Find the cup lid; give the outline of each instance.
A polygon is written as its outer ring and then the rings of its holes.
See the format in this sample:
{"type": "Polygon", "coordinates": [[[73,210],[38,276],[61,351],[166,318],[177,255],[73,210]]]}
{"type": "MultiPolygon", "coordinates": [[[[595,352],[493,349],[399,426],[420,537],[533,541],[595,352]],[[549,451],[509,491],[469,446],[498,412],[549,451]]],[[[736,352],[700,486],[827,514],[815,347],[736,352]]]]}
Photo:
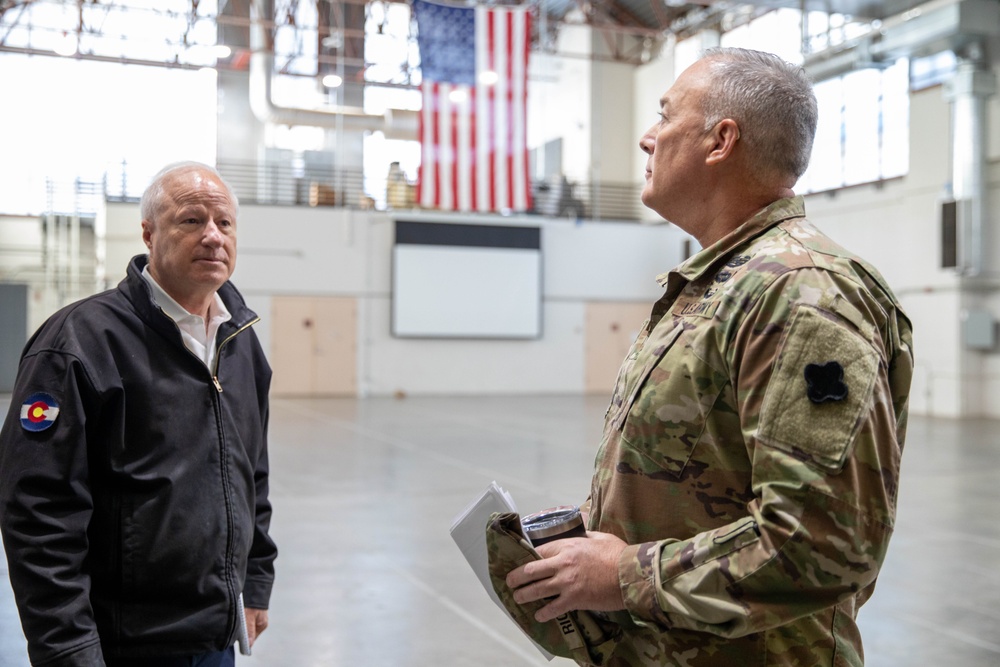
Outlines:
{"type": "Polygon", "coordinates": [[[561,534],[583,524],[583,520],[578,507],[573,505],[563,505],[549,508],[529,515],[522,518],[521,523],[526,535],[529,539],[536,538],[543,538],[561,534]]]}

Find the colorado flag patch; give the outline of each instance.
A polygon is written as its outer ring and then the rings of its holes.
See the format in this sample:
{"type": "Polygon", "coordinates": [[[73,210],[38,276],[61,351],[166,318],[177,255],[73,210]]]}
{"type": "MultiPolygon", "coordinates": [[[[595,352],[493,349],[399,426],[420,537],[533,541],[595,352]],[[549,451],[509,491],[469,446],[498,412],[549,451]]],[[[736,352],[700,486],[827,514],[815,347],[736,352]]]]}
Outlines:
{"type": "Polygon", "coordinates": [[[20,418],[21,425],[25,430],[35,432],[42,431],[52,426],[58,415],[60,410],[54,398],[46,393],[35,393],[28,397],[21,407],[20,418]]]}

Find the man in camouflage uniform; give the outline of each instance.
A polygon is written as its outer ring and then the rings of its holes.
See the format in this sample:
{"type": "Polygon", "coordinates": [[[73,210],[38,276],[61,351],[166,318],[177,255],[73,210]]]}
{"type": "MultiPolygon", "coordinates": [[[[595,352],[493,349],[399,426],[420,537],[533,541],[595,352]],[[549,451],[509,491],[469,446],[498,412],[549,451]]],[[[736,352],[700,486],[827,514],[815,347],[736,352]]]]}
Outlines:
{"type": "Polygon", "coordinates": [[[534,617],[543,623],[573,610],[600,610],[622,627],[621,638],[603,665],[675,665],[687,667],[863,665],[863,652],[855,616],[872,592],[893,528],[912,363],[910,324],[878,271],[829,240],[805,219],[803,201],[790,190],[807,165],[816,125],[816,102],[804,71],[766,53],[718,48],[686,70],[661,100],[661,118],[639,141],[648,158],[642,202],[696,238],[705,249],[659,279],[665,290],[623,363],[608,414],[587,504],[589,537],[552,542],[536,549],[542,559],[514,569],[505,579],[516,605],[552,598],[534,617]]]}

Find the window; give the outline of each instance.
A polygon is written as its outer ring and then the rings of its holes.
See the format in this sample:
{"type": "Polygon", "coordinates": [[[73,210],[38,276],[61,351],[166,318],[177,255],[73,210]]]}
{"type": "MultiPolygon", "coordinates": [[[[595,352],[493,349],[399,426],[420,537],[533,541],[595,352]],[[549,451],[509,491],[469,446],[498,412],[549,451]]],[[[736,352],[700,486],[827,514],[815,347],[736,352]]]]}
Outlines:
{"type": "MultiPolygon", "coordinates": [[[[363,149],[364,163],[363,168],[364,188],[365,194],[373,199],[377,208],[384,208],[387,204],[387,177],[391,163],[398,162],[409,183],[414,183],[416,179],[421,157],[421,147],[418,141],[409,140],[387,139],[382,132],[374,132],[365,136],[363,149]]],[[[365,111],[371,113],[383,113],[387,108],[420,110],[422,99],[419,91],[370,85],[365,89],[365,111]]]]}
{"type": "Polygon", "coordinates": [[[131,3],[98,3],[30,2],[0,14],[0,41],[11,50],[50,52],[71,56],[78,53],[107,58],[110,62],[14,53],[0,53],[0,132],[3,146],[0,164],[0,213],[32,215],[44,212],[89,214],[96,210],[106,172],[110,195],[138,197],[153,174],[169,162],[188,158],[214,164],[216,155],[217,125],[216,71],[192,69],[213,66],[222,55],[217,44],[216,0],[202,0],[196,14],[185,14],[192,9],[189,0],[161,0],[153,6],[131,3]],[[115,63],[114,58],[127,58],[189,66],[186,70],[115,63]],[[127,164],[128,182],[123,177],[123,163],[127,164]]]}
{"type": "MultiPolygon", "coordinates": [[[[249,56],[245,46],[236,54],[219,42],[230,23],[220,20],[228,3],[215,0],[162,0],[156,3],[67,3],[60,0],[36,0],[15,11],[0,12],[0,36],[6,48],[85,55],[84,59],[0,53],[0,130],[3,134],[3,159],[0,163],[0,213],[89,212],[97,207],[76,201],[81,183],[98,198],[107,173],[110,196],[138,197],[155,170],[179,158],[215,163],[218,121],[217,77],[213,68],[221,58],[249,56]],[[93,61],[89,57],[126,58],[187,67],[182,69],[93,61]]],[[[339,67],[338,55],[365,71],[365,109],[381,114],[386,107],[419,109],[419,95],[412,87],[419,82],[418,51],[411,30],[409,5],[383,0],[348,6],[275,0],[275,62],[281,73],[273,77],[272,97],[277,106],[318,110],[332,105],[361,106],[361,101],[343,93],[345,87],[323,88],[317,77],[339,67]],[[359,20],[363,10],[366,31],[365,54],[350,52],[361,40],[338,27],[359,20]],[[319,8],[327,12],[321,34],[319,8]]],[[[299,177],[311,164],[331,164],[351,173],[361,169],[361,139],[349,146],[335,142],[325,128],[275,125],[264,132],[265,153],[289,165],[299,177]],[[338,148],[344,164],[331,157],[338,148]]],[[[397,160],[410,178],[415,177],[419,155],[419,143],[387,141],[379,132],[365,139],[364,169],[373,195],[383,201],[389,164],[397,160]]]]}
{"type": "MultiPolygon", "coordinates": [[[[818,125],[809,168],[796,185],[796,192],[807,193],[828,190],[901,176],[907,173],[909,164],[909,62],[905,58],[889,63],[882,63],[832,79],[816,83],[814,89],[819,109],[818,125]]],[[[802,13],[793,9],[781,9],[764,14],[721,35],[720,45],[757,49],[772,52],[793,63],[803,63],[803,49],[812,52],[838,45],[864,34],[874,27],[870,24],[853,21],[844,15],[813,12],[802,13]]]]}
{"type": "Polygon", "coordinates": [[[909,162],[909,135],[908,60],[901,59],[885,69],[869,68],[815,84],[815,91],[819,108],[819,119],[810,166],[797,185],[795,190],[805,193],[828,190],[901,176],[907,174],[909,162]]]}
{"type": "MultiPolygon", "coordinates": [[[[376,0],[367,4],[365,11],[364,70],[365,81],[363,107],[366,113],[383,114],[388,108],[420,110],[421,96],[413,86],[419,83],[419,57],[415,38],[411,34],[411,11],[407,4],[376,0]]],[[[277,104],[295,108],[321,108],[327,104],[352,106],[342,101],[341,87],[322,94],[314,77],[316,52],[311,40],[302,38],[303,34],[317,34],[301,27],[317,24],[316,10],[314,5],[289,3],[289,10],[295,7],[298,29],[278,29],[274,48],[298,54],[289,64],[288,71],[299,76],[275,76],[272,90],[277,104]]],[[[376,208],[385,208],[387,177],[391,163],[398,162],[410,183],[415,180],[420,160],[420,142],[386,139],[382,131],[366,134],[363,140],[362,164],[344,165],[350,171],[362,168],[364,194],[374,200],[376,208]]],[[[283,128],[268,133],[268,145],[274,148],[291,150],[297,157],[307,151],[323,151],[329,142],[323,128],[302,127],[283,128]]]]}
{"type": "Polygon", "coordinates": [[[944,51],[934,55],[912,59],[910,63],[910,86],[912,91],[918,91],[935,85],[939,85],[951,80],[957,68],[957,59],[953,51],[944,51]]]}
{"type": "MultiPolygon", "coordinates": [[[[419,54],[415,38],[411,33],[411,11],[408,4],[375,1],[370,3],[366,22],[365,59],[368,64],[364,75],[369,84],[365,89],[364,107],[366,112],[380,114],[389,109],[421,110],[422,98],[419,90],[409,87],[420,83],[419,54]]],[[[366,195],[373,199],[377,208],[386,207],[387,176],[392,162],[398,162],[409,183],[415,182],[421,158],[420,141],[386,139],[382,132],[373,132],[364,138],[364,188],[366,195]]]]}
{"type": "Polygon", "coordinates": [[[61,55],[90,54],[112,58],[128,57],[132,59],[200,66],[214,66],[218,58],[226,57],[228,51],[217,44],[218,0],[158,0],[154,3],[36,1],[30,2],[2,2],[6,11],[0,11],[0,33],[4,46],[45,52],[53,51],[61,55]]]}
{"type": "Polygon", "coordinates": [[[96,206],[76,200],[78,192],[93,191],[97,197],[106,171],[109,175],[108,190],[111,195],[138,197],[152,176],[165,164],[180,160],[196,160],[213,164],[216,157],[217,113],[216,75],[214,70],[183,70],[4,53],[0,70],[0,86],[5,100],[0,106],[0,131],[3,137],[3,158],[0,162],[0,212],[21,215],[34,215],[49,211],[59,213],[92,213],[96,206]],[[128,183],[121,182],[122,162],[128,163],[128,183]]]}
{"type": "Polygon", "coordinates": [[[778,9],[767,13],[755,19],[724,33],[719,40],[722,47],[733,47],[763,50],[777,55],[787,61],[798,64],[802,62],[801,45],[800,11],[793,9],[778,9]]]}

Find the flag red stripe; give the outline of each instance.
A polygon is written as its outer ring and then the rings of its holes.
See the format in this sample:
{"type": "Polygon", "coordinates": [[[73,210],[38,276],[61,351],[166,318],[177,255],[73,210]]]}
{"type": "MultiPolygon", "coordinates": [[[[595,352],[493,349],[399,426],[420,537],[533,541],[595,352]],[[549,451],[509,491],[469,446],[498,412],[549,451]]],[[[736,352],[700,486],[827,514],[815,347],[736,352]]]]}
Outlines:
{"type": "Polygon", "coordinates": [[[532,207],[532,194],[530,180],[527,141],[527,67],[530,49],[531,19],[531,13],[525,13],[523,20],[523,49],[521,65],[525,72],[523,83],[525,88],[520,101],[522,108],[522,132],[524,139],[523,144],[516,147],[521,153],[521,158],[523,166],[523,178],[525,190],[525,209],[529,211],[532,207]]]}
{"type": "MultiPolygon", "coordinates": [[[[497,148],[495,102],[495,86],[491,84],[488,88],[488,105],[487,138],[489,142],[488,156],[489,172],[488,184],[489,192],[489,210],[496,210],[496,180],[495,157],[497,148]]],[[[495,54],[495,11],[487,11],[487,70],[495,72],[496,63],[495,54]]]]}
{"type": "Polygon", "coordinates": [[[466,92],[466,85],[425,78],[423,84],[425,110],[419,121],[421,141],[421,164],[419,168],[418,197],[422,205],[452,210],[496,211],[502,209],[524,210],[530,205],[531,197],[525,122],[527,114],[526,68],[530,49],[530,14],[519,8],[489,8],[475,7],[475,39],[476,81],[466,92]],[[458,88],[469,97],[457,104],[448,98],[448,92],[458,88]],[[488,71],[497,81],[488,83],[478,77],[488,71]]]}
{"type": "MultiPolygon", "coordinates": [[[[418,176],[416,186],[416,201],[421,203],[425,179],[425,167],[428,162],[428,152],[424,136],[425,125],[424,120],[424,114],[422,111],[418,116],[418,137],[421,143],[421,152],[420,163],[418,167],[418,176]]],[[[426,105],[426,94],[422,94],[422,103],[426,105]]],[[[427,82],[421,82],[421,91],[424,92],[424,87],[427,82]]]]}
{"type": "Polygon", "coordinates": [[[514,111],[513,88],[512,84],[514,80],[514,12],[506,12],[507,30],[507,41],[506,45],[507,63],[506,81],[509,82],[506,95],[507,115],[508,120],[506,130],[506,153],[507,187],[508,191],[507,200],[509,208],[515,208],[514,167],[514,111]]]}
{"type": "Polygon", "coordinates": [[[477,129],[477,116],[475,112],[477,101],[477,86],[473,86],[470,92],[469,106],[470,112],[470,178],[470,209],[473,211],[477,210],[478,205],[477,196],[478,192],[477,175],[477,139],[476,135],[477,129]]]}
{"type": "Polygon", "coordinates": [[[431,142],[433,154],[432,159],[432,164],[434,172],[433,205],[436,207],[441,207],[441,181],[442,177],[441,168],[440,115],[440,84],[434,82],[432,88],[433,93],[432,98],[432,135],[431,142]]]}
{"type": "Polygon", "coordinates": [[[450,112],[451,118],[451,134],[450,138],[451,150],[451,155],[450,170],[452,209],[456,209],[460,208],[459,182],[458,183],[459,161],[458,157],[459,151],[459,132],[458,127],[459,115],[457,105],[452,103],[450,112]]]}

